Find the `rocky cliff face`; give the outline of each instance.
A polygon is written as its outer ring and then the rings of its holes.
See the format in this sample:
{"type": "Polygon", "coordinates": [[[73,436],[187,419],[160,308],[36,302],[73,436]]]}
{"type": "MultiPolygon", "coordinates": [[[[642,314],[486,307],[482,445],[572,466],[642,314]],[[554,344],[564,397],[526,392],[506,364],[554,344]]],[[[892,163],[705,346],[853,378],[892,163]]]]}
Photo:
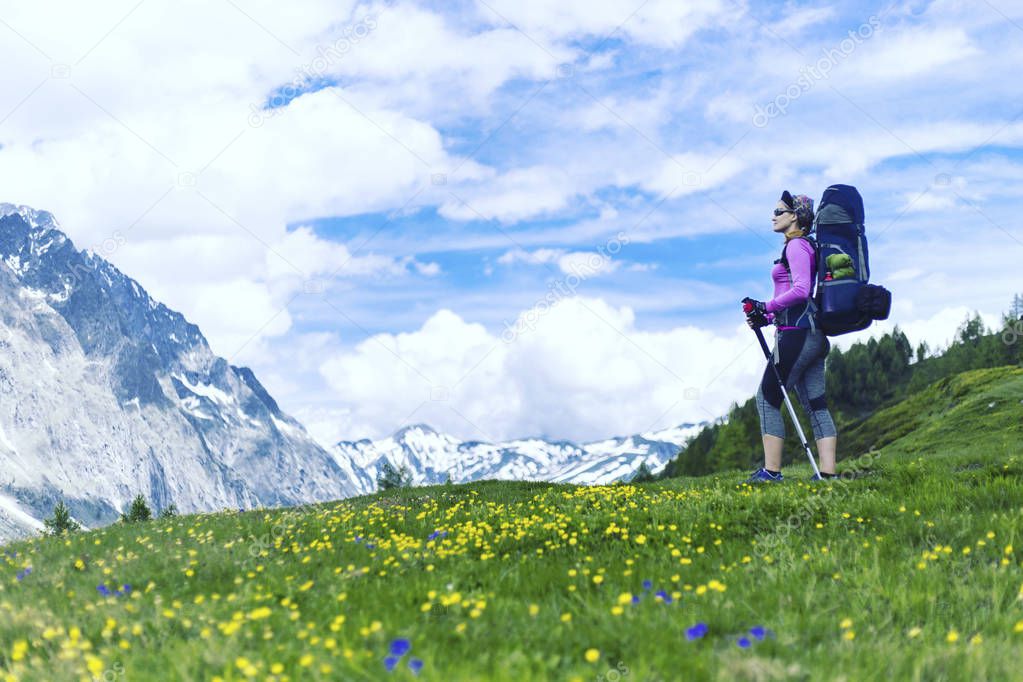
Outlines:
{"type": "Polygon", "coordinates": [[[361,489],[292,417],[285,415],[249,369],[236,367],[212,353],[200,330],[178,313],[153,300],[139,284],[96,255],[77,250],[49,213],[0,203],[0,539],[30,530],[63,497],[76,518],[89,525],[110,522],[141,491],[158,510],[174,503],[181,512],[305,503],[347,497],[361,489]]]}

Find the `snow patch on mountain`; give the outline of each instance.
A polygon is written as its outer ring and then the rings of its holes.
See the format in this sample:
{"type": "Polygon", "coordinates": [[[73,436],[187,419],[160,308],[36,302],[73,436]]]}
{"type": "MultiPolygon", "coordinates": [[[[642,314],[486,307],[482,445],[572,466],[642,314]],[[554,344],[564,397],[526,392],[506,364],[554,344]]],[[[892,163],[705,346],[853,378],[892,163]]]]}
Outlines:
{"type": "Polygon", "coordinates": [[[333,453],[339,466],[346,472],[361,472],[355,479],[363,494],[376,490],[376,480],[386,463],[396,468],[408,467],[415,485],[444,483],[449,476],[456,483],[482,479],[541,480],[581,484],[602,484],[631,479],[644,462],[653,473],[659,473],[688,441],[704,427],[703,423],[681,425],[663,430],[578,444],[564,440],[554,441],[542,438],[525,438],[496,443],[461,440],[439,432],[424,424],[414,424],[403,428],[386,438],[378,440],[341,441],[334,446],[333,453]]]}

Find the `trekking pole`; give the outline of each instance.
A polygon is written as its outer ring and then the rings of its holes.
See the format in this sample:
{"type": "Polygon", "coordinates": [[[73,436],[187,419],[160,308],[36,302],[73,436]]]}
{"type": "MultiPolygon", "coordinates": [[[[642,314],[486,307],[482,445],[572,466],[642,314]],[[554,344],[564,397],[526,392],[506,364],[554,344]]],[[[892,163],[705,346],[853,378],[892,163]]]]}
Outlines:
{"type": "Polygon", "coordinates": [[[773,360],[772,354],[768,346],[760,328],[753,328],[756,334],[766,358],[773,369],[774,373],[782,392],[785,403],[792,421],[795,426],[801,442],[813,469],[818,478],[821,478],[820,472],[818,468],[813,454],[808,444],[793,407],[788,395],[786,388],[779,371],[773,360]]]}

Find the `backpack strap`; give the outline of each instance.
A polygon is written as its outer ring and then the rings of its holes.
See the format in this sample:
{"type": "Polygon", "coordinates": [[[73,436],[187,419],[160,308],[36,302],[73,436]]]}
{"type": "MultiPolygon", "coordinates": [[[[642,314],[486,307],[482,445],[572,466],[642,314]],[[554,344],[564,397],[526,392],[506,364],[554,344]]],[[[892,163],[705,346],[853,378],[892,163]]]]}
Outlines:
{"type": "MultiPolygon", "coordinates": [[[[788,244],[796,239],[803,239],[810,243],[811,247],[813,248],[816,256],[816,245],[813,239],[808,236],[801,237],[796,237],[785,242],[782,249],[781,257],[773,262],[776,264],[780,263],[785,267],[786,271],[790,273],[790,269],[787,257],[786,251],[788,244]]],[[[790,275],[790,285],[791,283],[791,273],[790,275]]]]}

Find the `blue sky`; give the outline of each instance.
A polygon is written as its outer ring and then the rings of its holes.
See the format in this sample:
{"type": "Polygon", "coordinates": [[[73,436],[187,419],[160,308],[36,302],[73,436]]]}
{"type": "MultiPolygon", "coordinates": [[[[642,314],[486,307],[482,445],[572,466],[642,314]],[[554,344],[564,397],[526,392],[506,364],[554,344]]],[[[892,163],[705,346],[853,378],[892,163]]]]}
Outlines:
{"type": "Polygon", "coordinates": [[[776,3],[635,1],[305,2],[288,11],[263,0],[214,8],[150,1],[86,12],[71,6],[61,22],[32,7],[5,7],[1,57],[24,66],[5,71],[0,116],[0,199],[52,210],[80,246],[95,246],[120,230],[125,245],[104,255],[202,328],[219,354],[254,368],[277,399],[322,441],[385,436],[409,422],[426,422],[461,437],[491,440],[530,435],[589,440],[714,418],[754,393],[763,362],[738,309],[741,297],[770,297],[770,269],[782,243],[770,230],[770,212],[784,188],[818,199],[829,183],[854,183],[865,199],[873,279],[894,291],[892,319],[835,340],[839,348],[899,325],[913,340],[943,346],[970,310],[994,323],[1023,286],[1018,267],[1023,251],[1023,99],[1017,71],[1023,60],[1023,7],[1007,2],[776,3]]]}

